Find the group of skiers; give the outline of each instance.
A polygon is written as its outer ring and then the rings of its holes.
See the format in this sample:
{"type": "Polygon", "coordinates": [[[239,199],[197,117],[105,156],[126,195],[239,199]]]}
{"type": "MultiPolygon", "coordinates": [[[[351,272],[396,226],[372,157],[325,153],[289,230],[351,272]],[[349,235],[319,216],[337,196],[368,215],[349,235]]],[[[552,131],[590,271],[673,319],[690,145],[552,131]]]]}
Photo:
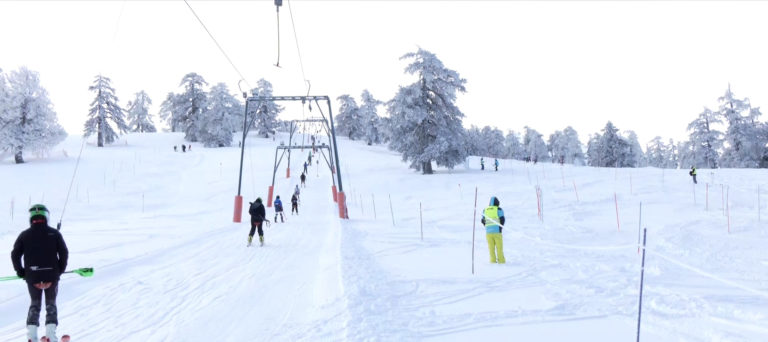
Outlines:
{"type": "MultiPolygon", "coordinates": [[[[264,238],[263,225],[265,221],[269,227],[270,222],[266,217],[266,211],[260,197],[258,197],[254,202],[250,202],[249,212],[251,225],[249,233],[247,246],[251,246],[254,234],[258,232],[260,246],[263,246],[264,242],[264,238]]],[[[285,222],[284,210],[282,201],[279,195],[277,195],[273,204],[275,213],[274,220],[276,224],[279,216],[281,224],[285,222]]],[[[299,215],[298,207],[300,200],[300,189],[297,183],[291,198],[291,214],[299,215]]]]}
{"type": "MultiPolygon", "coordinates": [[[[498,171],[499,163],[498,159],[496,158],[494,158],[494,164],[495,170],[493,171],[498,171]]],[[[484,159],[482,156],[480,160],[481,170],[485,170],[485,164],[484,159]]]]}
{"type": "MultiPolygon", "coordinates": [[[[182,152],[187,152],[187,150],[191,152],[191,149],[192,145],[190,144],[188,145],[182,144],[181,147],[182,152]]],[[[173,146],[174,152],[177,152],[177,146],[175,145],[173,146]]]]}

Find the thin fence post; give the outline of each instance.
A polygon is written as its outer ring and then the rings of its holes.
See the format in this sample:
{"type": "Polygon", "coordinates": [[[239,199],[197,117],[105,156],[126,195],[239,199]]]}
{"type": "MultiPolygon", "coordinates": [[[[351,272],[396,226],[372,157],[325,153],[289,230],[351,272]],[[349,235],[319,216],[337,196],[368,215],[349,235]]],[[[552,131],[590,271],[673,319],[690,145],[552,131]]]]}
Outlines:
{"type": "Polygon", "coordinates": [[[617,195],[618,194],[614,193],[615,203],[616,210],[617,226],[617,231],[620,231],[620,226],[619,213],[618,208],[617,195]]]}
{"type": "Polygon", "coordinates": [[[692,190],[693,194],[694,204],[695,205],[697,204],[696,197],[696,184],[694,183],[692,183],[692,190]]]}
{"type": "Polygon", "coordinates": [[[362,194],[359,195],[360,199],[361,212],[364,216],[364,206],[362,196],[362,194]]]}
{"type": "Polygon", "coordinates": [[[758,206],[758,220],[760,223],[761,219],[761,209],[760,192],[760,185],[758,184],[757,192],[758,206]]]}
{"type": "Polygon", "coordinates": [[[395,226],[395,223],[393,211],[392,207],[391,194],[388,194],[389,200],[389,202],[391,214],[393,226],[395,226]]]}
{"type": "Polygon", "coordinates": [[[377,217],[375,203],[375,198],[373,193],[372,196],[372,204],[374,216],[375,221],[377,217]]]}
{"type": "Polygon", "coordinates": [[[14,218],[14,212],[15,200],[13,197],[11,200],[10,210],[11,209],[10,215],[11,219],[11,222],[13,222],[14,218]]]}
{"type": "Polygon", "coordinates": [[[421,239],[423,242],[423,226],[422,209],[422,204],[420,201],[419,205],[420,203],[419,209],[420,207],[420,225],[421,239]]]}
{"type": "Polygon", "coordinates": [[[472,242],[472,273],[474,276],[474,262],[475,236],[476,219],[477,207],[477,188],[476,186],[475,197],[474,210],[473,221],[472,242]]]}
{"type": "Polygon", "coordinates": [[[535,189],[536,193],[537,209],[537,217],[541,220],[542,211],[541,206],[540,193],[539,188],[537,185],[535,189]]]}
{"type": "Polygon", "coordinates": [[[724,186],[725,185],[721,184],[721,207],[723,216],[725,216],[725,195],[724,186]]]}
{"type": "Polygon", "coordinates": [[[647,227],[643,231],[643,250],[641,266],[641,278],[639,296],[638,320],[637,329],[637,337],[636,341],[639,342],[640,340],[641,315],[642,309],[643,288],[644,278],[644,264],[646,252],[646,245],[647,227]]]}
{"type": "Polygon", "coordinates": [[[640,239],[641,231],[642,213],[642,202],[640,202],[639,209],[638,231],[638,255],[640,252],[640,239]]]}
{"type": "Polygon", "coordinates": [[[576,185],[575,180],[573,180],[573,185],[576,197],[577,198],[577,202],[581,201],[579,199],[579,198],[576,185]]]}
{"type": "Polygon", "coordinates": [[[540,196],[539,196],[541,204],[541,215],[540,219],[542,223],[544,220],[544,208],[543,195],[543,191],[539,187],[540,196]]]}
{"type": "Polygon", "coordinates": [[[726,188],[726,209],[727,215],[728,229],[728,233],[730,233],[730,213],[729,192],[729,188],[730,187],[726,188]]]}

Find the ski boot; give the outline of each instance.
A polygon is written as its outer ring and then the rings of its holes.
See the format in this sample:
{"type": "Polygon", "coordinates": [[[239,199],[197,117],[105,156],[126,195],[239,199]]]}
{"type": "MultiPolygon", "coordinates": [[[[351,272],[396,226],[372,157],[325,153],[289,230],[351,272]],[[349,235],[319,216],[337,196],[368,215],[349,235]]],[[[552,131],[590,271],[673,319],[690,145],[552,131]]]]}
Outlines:
{"type": "Polygon", "coordinates": [[[59,340],[56,335],[56,331],[57,325],[52,323],[50,324],[46,324],[46,342],[58,342],[59,340]]]}
{"type": "Polygon", "coordinates": [[[263,236],[259,236],[260,244],[260,246],[263,246],[264,244],[264,238],[263,236]]]}
{"type": "Polygon", "coordinates": [[[27,325],[27,337],[29,342],[34,342],[38,341],[37,332],[37,328],[39,328],[35,325],[27,325]]]}

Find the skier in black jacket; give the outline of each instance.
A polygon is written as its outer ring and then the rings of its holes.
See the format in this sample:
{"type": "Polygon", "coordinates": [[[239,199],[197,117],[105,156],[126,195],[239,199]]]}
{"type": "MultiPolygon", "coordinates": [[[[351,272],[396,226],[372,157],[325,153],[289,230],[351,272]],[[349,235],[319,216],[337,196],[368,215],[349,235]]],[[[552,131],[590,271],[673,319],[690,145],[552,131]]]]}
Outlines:
{"type": "Polygon", "coordinates": [[[251,246],[253,237],[255,230],[258,230],[260,245],[263,246],[264,240],[264,235],[262,227],[264,221],[270,222],[265,218],[265,209],[263,205],[260,197],[255,200],[257,201],[250,203],[249,213],[251,217],[251,227],[248,238],[248,242],[247,246],[251,246]]]}
{"type": "Polygon", "coordinates": [[[292,206],[292,216],[294,212],[298,215],[298,197],[296,193],[295,192],[292,196],[291,200],[292,206]]]}
{"type": "Polygon", "coordinates": [[[56,328],[58,324],[56,301],[60,276],[66,269],[68,260],[68,249],[60,232],[48,225],[49,210],[42,204],[36,204],[29,209],[30,215],[30,228],[21,232],[14,244],[11,256],[13,266],[18,276],[26,280],[31,301],[26,322],[29,340],[36,341],[43,294],[45,294],[46,325],[46,335],[50,341],[58,341],[56,334],[56,328]]]}

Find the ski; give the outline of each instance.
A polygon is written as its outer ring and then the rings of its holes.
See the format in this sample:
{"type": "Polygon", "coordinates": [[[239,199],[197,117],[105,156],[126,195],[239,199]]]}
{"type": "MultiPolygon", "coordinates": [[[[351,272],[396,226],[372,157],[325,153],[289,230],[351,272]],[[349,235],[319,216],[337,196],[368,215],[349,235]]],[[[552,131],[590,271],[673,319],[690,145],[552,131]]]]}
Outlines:
{"type": "MultiPolygon", "coordinates": [[[[63,335],[60,339],[59,341],[62,342],[70,342],[70,336],[68,335],[63,335]]],[[[40,338],[40,342],[50,342],[50,339],[46,336],[44,336],[40,338]]]]}

